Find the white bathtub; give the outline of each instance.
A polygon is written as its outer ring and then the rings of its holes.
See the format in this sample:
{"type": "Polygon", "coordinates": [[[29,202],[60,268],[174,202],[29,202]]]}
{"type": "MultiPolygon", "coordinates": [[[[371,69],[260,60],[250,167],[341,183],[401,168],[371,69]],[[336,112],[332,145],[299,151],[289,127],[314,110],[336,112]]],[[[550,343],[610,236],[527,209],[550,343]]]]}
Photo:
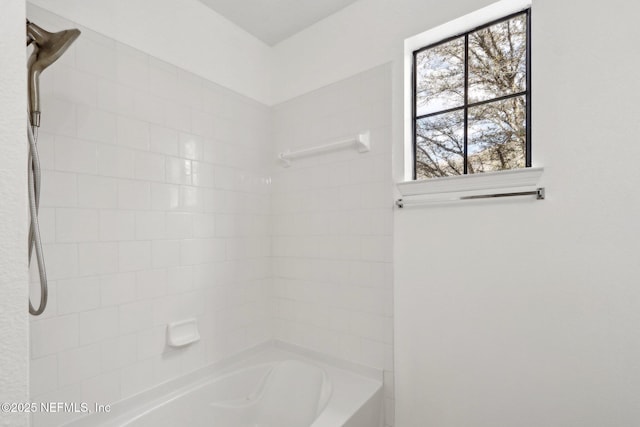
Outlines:
{"type": "Polygon", "coordinates": [[[199,427],[382,427],[382,383],[380,374],[368,369],[345,369],[345,365],[323,361],[305,354],[271,345],[245,354],[242,360],[210,367],[113,405],[110,414],[93,414],[71,423],[69,427],[99,426],[104,427],[177,427],[184,426],[199,427]]]}

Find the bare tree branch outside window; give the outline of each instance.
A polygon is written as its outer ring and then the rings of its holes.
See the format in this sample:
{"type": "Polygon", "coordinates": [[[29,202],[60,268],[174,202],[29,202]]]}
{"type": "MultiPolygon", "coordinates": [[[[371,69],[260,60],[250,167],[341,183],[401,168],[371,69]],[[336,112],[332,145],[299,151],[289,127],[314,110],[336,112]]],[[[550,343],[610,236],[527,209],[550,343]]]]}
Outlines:
{"type": "Polygon", "coordinates": [[[415,172],[418,179],[477,173],[528,167],[527,125],[528,79],[528,11],[438,44],[427,47],[415,52],[415,172]]]}

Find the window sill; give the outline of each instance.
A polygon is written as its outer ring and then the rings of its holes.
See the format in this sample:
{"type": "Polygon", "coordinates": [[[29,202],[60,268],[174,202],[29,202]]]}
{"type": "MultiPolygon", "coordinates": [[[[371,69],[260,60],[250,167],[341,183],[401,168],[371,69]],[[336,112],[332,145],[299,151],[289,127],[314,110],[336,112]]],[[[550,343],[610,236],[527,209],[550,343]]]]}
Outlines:
{"type": "Polygon", "coordinates": [[[534,187],[538,185],[544,169],[540,167],[527,168],[460,176],[456,176],[414,181],[408,181],[397,183],[397,187],[400,193],[403,197],[425,195],[434,195],[443,196],[456,195],[464,192],[465,195],[485,192],[488,190],[497,190],[517,188],[534,187]]]}

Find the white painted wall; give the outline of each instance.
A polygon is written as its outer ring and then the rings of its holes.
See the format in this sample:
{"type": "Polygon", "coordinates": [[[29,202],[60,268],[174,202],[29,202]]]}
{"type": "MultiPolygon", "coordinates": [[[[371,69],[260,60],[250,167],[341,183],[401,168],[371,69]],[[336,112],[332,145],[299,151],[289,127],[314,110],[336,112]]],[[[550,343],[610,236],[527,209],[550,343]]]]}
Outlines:
{"type": "Polygon", "coordinates": [[[209,80],[264,103],[271,102],[270,72],[271,68],[270,47],[238,27],[197,0],[118,0],[114,1],[92,0],[31,0],[30,2],[83,25],[109,37],[192,72],[209,80]]]}
{"type": "Polygon", "coordinates": [[[514,201],[410,210],[397,213],[395,243],[397,411],[398,426],[483,426],[507,425],[530,426],[635,426],[640,418],[640,345],[638,339],[640,300],[638,256],[640,249],[638,170],[627,162],[640,155],[637,141],[639,108],[635,102],[640,86],[632,77],[639,63],[633,54],[639,34],[632,10],[624,2],[590,3],[588,8],[578,8],[568,2],[537,0],[533,6],[533,136],[534,164],[545,166],[544,179],[549,199],[543,202],[514,201]]]}
{"type": "Polygon", "coordinates": [[[274,101],[279,102],[302,94],[390,61],[399,61],[402,55],[404,39],[451,20],[492,2],[491,0],[464,0],[445,2],[434,0],[361,0],[275,46],[273,50],[274,57],[273,86],[274,101]]]}
{"type": "MultiPolygon", "coordinates": [[[[27,179],[26,170],[28,153],[26,130],[25,17],[25,2],[17,0],[0,0],[0,7],[0,67],[2,74],[0,81],[0,159],[0,262],[0,402],[27,402],[29,395],[28,372],[28,314],[27,305],[28,275],[26,258],[27,214],[27,179]]],[[[26,426],[28,422],[28,413],[10,414],[0,412],[0,426],[26,426]]]]}

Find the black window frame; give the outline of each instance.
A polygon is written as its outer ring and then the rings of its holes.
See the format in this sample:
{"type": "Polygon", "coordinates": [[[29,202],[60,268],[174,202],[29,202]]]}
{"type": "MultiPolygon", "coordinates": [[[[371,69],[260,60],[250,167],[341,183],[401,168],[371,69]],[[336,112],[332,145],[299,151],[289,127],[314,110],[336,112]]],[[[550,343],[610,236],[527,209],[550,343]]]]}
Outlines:
{"type": "MultiPolygon", "coordinates": [[[[526,106],[526,122],[525,168],[532,167],[531,142],[531,23],[531,7],[510,14],[469,30],[417,49],[412,54],[412,131],[413,169],[412,173],[413,181],[417,180],[417,121],[423,118],[456,111],[464,110],[464,156],[463,175],[457,176],[468,176],[468,110],[473,107],[525,95],[526,106]],[[469,35],[475,32],[509,20],[522,15],[526,15],[526,86],[525,91],[499,96],[495,98],[469,103],[468,97],[469,75],[468,55],[469,49],[469,35]],[[464,105],[457,107],[449,108],[417,116],[417,55],[426,50],[452,41],[464,37],[465,56],[464,73],[464,105]]],[[[426,179],[438,179],[436,177],[426,179]]]]}

